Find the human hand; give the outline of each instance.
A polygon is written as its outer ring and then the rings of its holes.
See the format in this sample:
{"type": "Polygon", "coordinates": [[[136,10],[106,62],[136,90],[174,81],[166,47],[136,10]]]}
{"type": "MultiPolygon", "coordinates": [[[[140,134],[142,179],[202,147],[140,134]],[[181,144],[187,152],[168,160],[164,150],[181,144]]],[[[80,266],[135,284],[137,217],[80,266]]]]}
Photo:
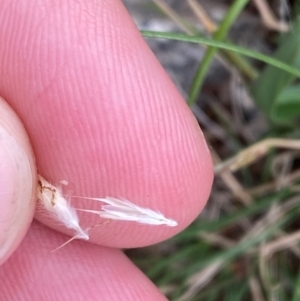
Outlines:
{"type": "MultiPolygon", "coordinates": [[[[174,219],[180,224],[176,227],[150,226],[126,222],[111,222],[95,228],[90,234],[92,244],[81,241],[75,241],[56,252],[50,253],[68,239],[60,233],[74,235],[43,212],[37,212],[35,217],[45,225],[33,221],[28,233],[18,248],[0,268],[0,300],[18,301],[22,300],[90,300],[166,300],[154,286],[117,248],[126,248],[146,246],[166,239],[179,232],[193,221],[203,208],[210,192],[213,175],[210,155],[197,123],[187,106],[145,43],[120,1],[64,0],[2,0],[0,6],[0,93],[23,121],[34,151],[38,173],[56,185],[62,180],[68,181],[67,190],[73,195],[97,197],[113,196],[122,197],[142,206],[161,211],[166,217],[174,219]],[[46,225],[60,232],[50,230],[46,225]]],[[[28,205],[21,211],[23,226],[17,234],[12,219],[20,222],[20,212],[11,206],[15,200],[15,191],[27,187],[34,200],[36,176],[33,158],[22,128],[1,101],[0,106],[0,127],[6,129],[26,152],[31,168],[21,177],[15,166],[10,164],[11,153],[5,148],[6,139],[1,139],[0,161],[1,191],[0,196],[0,262],[4,262],[24,236],[34,210],[34,204],[27,195],[20,203],[28,205]],[[8,237],[6,230],[8,225],[16,232],[8,235],[17,239],[3,255],[1,249],[8,237]]],[[[83,228],[99,223],[97,216],[80,212],[80,221],[83,228]]],[[[72,199],[72,206],[93,209],[99,205],[90,200],[72,199]]]]}

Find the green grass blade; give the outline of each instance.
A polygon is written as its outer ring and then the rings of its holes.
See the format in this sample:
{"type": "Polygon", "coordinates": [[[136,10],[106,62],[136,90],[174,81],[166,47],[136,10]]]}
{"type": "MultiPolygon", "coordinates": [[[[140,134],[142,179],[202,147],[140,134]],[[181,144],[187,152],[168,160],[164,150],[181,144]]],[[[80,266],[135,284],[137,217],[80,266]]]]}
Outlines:
{"type": "Polygon", "coordinates": [[[296,301],[300,300],[300,269],[299,269],[296,282],[295,287],[293,294],[292,301],[296,301]]]}
{"type": "Polygon", "coordinates": [[[271,57],[258,52],[249,50],[245,48],[236,46],[231,44],[200,37],[189,36],[182,34],[161,32],[149,31],[141,31],[142,35],[147,38],[160,38],[192,43],[201,44],[209,46],[213,46],[217,48],[222,49],[228,50],[256,59],[265,63],[271,65],[287,72],[299,78],[300,78],[300,70],[292,67],[278,60],[271,57]]]}
{"type": "MultiPolygon", "coordinates": [[[[189,95],[188,103],[191,107],[195,103],[197,96],[202,86],[209,67],[218,48],[210,46],[206,52],[204,57],[197,71],[191,87],[189,95]]],[[[230,7],[228,11],[220,25],[218,29],[213,36],[213,40],[219,41],[223,40],[226,36],[230,28],[234,22],[249,0],[236,0],[230,7]]]]}
{"type": "MultiPolygon", "coordinates": [[[[272,66],[266,66],[259,76],[253,84],[251,89],[253,97],[259,107],[273,124],[273,125],[283,127],[289,127],[298,126],[299,122],[300,110],[299,86],[297,86],[294,76],[281,70],[277,70],[272,66]]],[[[293,24],[293,30],[282,38],[275,53],[274,53],[273,58],[283,62],[300,70],[300,20],[299,20],[293,24]]]]}

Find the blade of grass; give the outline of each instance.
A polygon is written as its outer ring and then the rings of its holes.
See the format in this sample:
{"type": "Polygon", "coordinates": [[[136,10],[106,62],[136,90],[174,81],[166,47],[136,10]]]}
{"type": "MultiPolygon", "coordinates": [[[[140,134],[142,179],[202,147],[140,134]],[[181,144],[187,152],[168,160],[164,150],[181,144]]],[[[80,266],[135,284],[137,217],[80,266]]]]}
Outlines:
{"type": "Polygon", "coordinates": [[[300,300],[300,268],[298,271],[297,279],[294,287],[295,287],[293,294],[292,301],[296,301],[300,300]]]}
{"type": "MultiPolygon", "coordinates": [[[[184,249],[180,250],[173,256],[171,256],[155,264],[148,270],[147,275],[152,279],[159,276],[163,284],[178,280],[180,278],[187,278],[191,275],[196,273],[200,270],[217,261],[220,261],[228,263],[245,253],[250,249],[256,246],[265,240],[270,238],[280,228],[287,225],[296,218],[299,214],[298,212],[299,208],[290,208],[289,212],[288,212],[277,221],[267,227],[263,230],[253,236],[239,242],[233,247],[216,253],[213,249],[207,254],[209,246],[208,245],[204,246],[203,242],[199,242],[189,243],[184,249]],[[166,273],[163,272],[171,268],[175,265],[176,267],[180,263],[182,264],[191,260],[196,257],[198,259],[191,265],[185,265],[185,268],[177,271],[177,273],[166,273]],[[164,278],[160,273],[164,273],[164,278]],[[206,253],[205,257],[203,251],[207,252],[206,253]],[[200,253],[202,257],[198,257],[200,253]]],[[[186,244],[181,241],[181,243],[186,244]]]]}
{"type": "Polygon", "coordinates": [[[242,57],[240,54],[231,52],[229,51],[224,51],[224,54],[227,59],[238,68],[247,79],[251,81],[255,80],[258,76],[259,74],[255,67],[250,64],[252,63],[242,57]]]}
{"type": "MultiPolygon", "coordinates": [[[[217,51],[217,47],[209,47],[197,71],[191,87],[189,95],[188,103],[191,107],[195,102],[197,96],[202,86],[209,67],[215,54],[217,51]]],[[[236,0],[230,7],[218,29],[213,35],[214,40],[220,41],[225,38],[230,28],[249,0],[236,0]]]]}
{"type": "Polygon", "coordinates": [[[147,38],[160,38],[199,44],[203,44],[208,46],[212,46],[221,49],[225,49],[234,52],[256,59],[265,63],[271,65],[287,72],[299,78],[300,78],[300,70],[292,67],[278,60],[271,57],[258,52],[249,50],[245,48],[236,46],[231,44],[218,41],[201,37],[190,36],[182,34],[164,32],[146,31],[141,31],[142,35],[147,38]]]}
{"type": "Polygon", "coordinates": [[[247,282],[243,282],[240,286],[233,286],[234,289],[230,290],[226,296],[224,297],[224,301],[239,301],[244,299],[244,297],[248,291],[249,287],[247,282]]]}
{"type": "MultiPolygon", "coordinates": [[[[198,258],[198,261],[194,262],[194,264],[190,266],[186,266],[186,268],[176,274],[169,274],[165,277],[164,281],[171,281],[180,275],[186,278],[213,263],[220,260],[227,263],[227,264],[231,262],[246,253],[246,251],[258,245],[263,241],[268,239],[273,236],[276,231],[282,227],[286,226],[296,219],[299,214],[297,210],[292,210],[275,223],[271,225],[257,235],[247,240],[243,240],[238,243],[233,247],[229,249],[222,251],[205,258],[205,260],[201,260],[201,258],[198,258]]],[[[202,250],[199,248],[198,253],[202,250]]]]}
{"type": "MultiPolygon", "coordinates": [[[[278,70],[272,66],[266,66],[259,76],[250,88],[252,96],[258,106],[268,119],[274,129],[282,127],[283,128],[297,128],[299,122],[298,118],[300,114],[299,93],[298,85],[296,79],[289,73],[278,70]]],[[[273,55],[273,58],[283,62],[299,70],[300,68],[300,20],[297,18],[293,24],[293,29],[289,34],[282,36],[276,50],[273,55]]]]}
{"type": "Polygon", "coordinates": [[[214,296],[215,291],[216,292],[219,292],[223,290],[226,290],[232,286],[241,285],[245,282],[241,281],[237,281],[237,279],[235,278],[226,278],[226,279],[218,281],[211,287],[205,289],[197,294],[197,298],[194,298],[191,300],[196,301],[203,300],[207,300],[208,296],[213,295],[214,297],[214,301],[218,299],[214,296]]]}
{"type": "MultiPolygon", "coordinates": [[[[241,74],[251,81],[255,80],[258,76],[258,72],[256,70],[248,60],[240,55],[241,54],[231,52],[227,50],[223,51],[223,53],[226,58],[241,72],[241,74]]],[[[217,29],[217,25],[210,17],[206,11],[198,1],[194,0],[187,0],[188,4],[195,15],[196,15],[200,22],[204,27],[207,32],[211,35],[213,35],[217,29]]]]}
{"type": "Polygon", "coordinates": [[[216,232],[229,226],[238,220],[245,217],[249,217],[260,212],[262,210],[268,207],[276,202],[283,200],[291,195],[288,191],[284,190],[277,192],[274,194],[267,197],[263,198],[256,199],[254,203],[251,206],[238,210],[231,214],[223,217],[216,221],[204,221],[193,225],[189,228],[175,236],[173,239],[176,242],[184,241],[188,239],[192,239],[200,231],[214,231],[216,232]]]}
{"type": "MultiPolygon", "coordinates": [[[[184,19],[168,4],[167,4],[162,0],[151,0],[161,11],[164,14],[176,24],[182,31],[188,35],[200,36],[205,37],[202,33],[189,22],[184,19]]],[[[243,73],[245,77],[250,78],[248,79],[253,80],[257,77],[257,73],[249,63],[237,53],[230,52],[225,50],[225,54],[232,63],[243,73]]],[[[231,68],[226,60],[221,56],[217,54],[215,57],[224,67],[230,71],[231,68]]],[[[206,49],[206,46],[202,45],[200,46],[206,49]]]]}

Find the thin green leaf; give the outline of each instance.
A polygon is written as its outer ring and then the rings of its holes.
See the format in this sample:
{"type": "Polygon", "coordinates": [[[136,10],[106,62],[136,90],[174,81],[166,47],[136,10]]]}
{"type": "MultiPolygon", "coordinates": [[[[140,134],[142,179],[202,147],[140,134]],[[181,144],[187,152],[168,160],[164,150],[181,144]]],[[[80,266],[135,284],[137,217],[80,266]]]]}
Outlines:
{"type": "Polygon", "coordinates": [[[209,46],[213,46],[220,49],[224,49],[232,51],[258,60],[275,67],[284,71],[299,78],[300,78],[300,70],[292,67],[285,63],[279,60],[255,51],[252,51],[245,48],[236,46],[231,44],[200,37],[190,36],[182,34],[165,32],[145,31],[141,31],[142,35],[147,38],[160,38],[192,43],[201,44],[209,46]]]}
{"type": "MultiPolygon", "coordinates": [[[[206,52],[204,57],[197,71],[193,81],[189,95],[188,103],[191,107],[195,102],[198,94],[201,89],[206,75],[209,67],[212,61],[214,56],[218,49],[217,47],[209,47],[206,52]]],[[[249,0],[236,0],[230,7],[224,18],[219,26],[218,30],[213,34],[213,39],[217,41],[222,41],[226,36],[230,28],[249,0]]]]}
{"type": "Polygon", "coordinates": [[[293,294],[292,301],[296,301],[300,300],[300,268],[298,271],[298,274],[295,286],[294,285],[294,290],[293,294]]]}
{"type": "Polygon", "coordinates": [[[282,91],[278,96],[272,108],[272,112],[271,113],[276,119],[282,123],[286,123],[286,121],[293,121],[298,119],[296,118],[300,118],[300,85],[296,85],[298,86],[289,86],[282,91]]]}
{"type": "MultiPolygon", "coordinates": [[[[267,66],[252,86],[252,91],[254,98],[259,106],[273,124],[289,126],[295,125],[296,117],[300,117],[300,96],[297,97],[295,89],[289,87],[295,79],[296,75],[291,72],[285,72],[288,70],[278,70],[271,66],[267,66]],[[290,96],[294,94],[292,98],[290,96]]],[[[274,56],[275,59],[294,67],[292,68],[300,70],[300,20],[293,26],[293,31],[282,39],[280,46],[274,56]]]]}

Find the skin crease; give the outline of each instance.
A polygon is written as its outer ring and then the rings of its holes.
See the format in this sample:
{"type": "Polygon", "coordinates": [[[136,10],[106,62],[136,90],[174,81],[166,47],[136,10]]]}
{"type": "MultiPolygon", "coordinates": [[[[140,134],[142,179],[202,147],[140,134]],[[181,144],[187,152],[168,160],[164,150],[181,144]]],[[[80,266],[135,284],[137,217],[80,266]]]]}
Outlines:
{"type": "MultiPolygon", "coordinates": [[[[0,93],[19,115],[25,125],[33,147],[39,173],[56,186],[62,180],[69,181],[65,192],[78,196],[102,197],[109,196],[125,198],[138,205],[160,211],[166,216],[177,221],[179,226],[172,228],[163,226],[157,227],[141,225],[125,222],[112,222],[95,228],[91,235],[91,241],[104,246],[125,248],[144,246],[164,240],[179,232],[194,220],[203,208],[210,192],[213,176],[211,158],[198,124],[180,95],[140,35],[121,2],[116,0],[95,1],[91,0],[2,0],[0,4],[0,93]]],[[[11,282],[7,279],[1,287],[0,300],[42,300],[66,300],[49,284],[44,283],[55,275],[65,281],[74,276],[68,270],[75,260],[83,279],[87,272],[95,276],[90,286],[85,282],[74,290],[75,281],[66,290],[73,300],[95,300],[101,294],[101,300],[164,300],[148,280],[118,251],[80,242],[74,242],[59,251],[58,256],[47,253],[64,242],[59,235],[35,224],[17,251],[0,270],[0,281],[6,275],[13,275],[16,280],[16,288],[23,292],[22,299],[9,289],[11,282]],[[125,278],[132,274],[133,280],[125,284],[128,295],[123,295],[118,280],[113,292],[110,288],[113,281],[122,269],[125,278]],[[29,254],[40,260],[29,269],[24,263],[29,254]],[[149,299],[142,299],[137,297],[143,287],[149,291],[149,299]],[[27,295],[37,278],[41,285],[36,285],[33,298],[27,295]],[[97,274],[89,269],[92,261],[96,264],[97,274]],[[83,259],[89,256],[93,259],[86,267],[83,259]],[[100,270],[107,263],[104,276],[100,270]]],[[[38,209],[36,218],[48,226],[65,233],[73,235],[38,209]]],[[[80,212],[80,219],[83,228],[102,222],[97,216],[80,212]]],[[[72,199],[72,205],[77,208],[98,209],[100,204],[82,199],[72,199]]]]}

